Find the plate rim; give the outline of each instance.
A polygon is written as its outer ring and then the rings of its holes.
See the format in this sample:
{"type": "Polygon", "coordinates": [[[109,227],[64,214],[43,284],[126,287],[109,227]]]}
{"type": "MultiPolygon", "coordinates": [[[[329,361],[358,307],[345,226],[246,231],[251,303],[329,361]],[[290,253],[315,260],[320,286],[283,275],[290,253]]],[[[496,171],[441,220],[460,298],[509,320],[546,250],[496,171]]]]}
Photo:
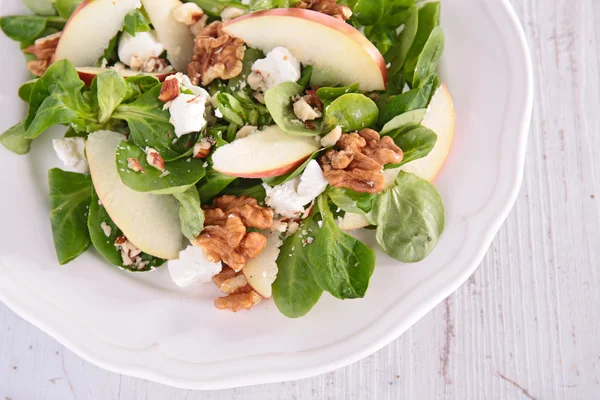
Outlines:
{"type": "MultiPolygon", "coordinates": [[[[164,370],[158,370],[141,362],[134,364],[126,362],[118,362],[105,356],[110,351],[102,351],[102,346],[92,347],[79,337],[85,336],[81,330],[65,334],[52,327],[62,325],[49,322],[53,318],[36,315],[35,305],[27,306],[28,299],[14,289],[11,293],[0,290],[0,299],[9,309],[59,342],[80,357],[91,363],[109,371],[144,379],[179,388],[202,390],[214,390],[301,379],[310,377],[346,366],[376,352],[397,338],[433,308],[460,287],[479,266],[490,246],[492,241],[515,203],[523,180],[527,142],[533,108],[533,92],[534,86],[532,62],[529,48],[523,28],[513,7],[508,0],[502,0],[497,3],[512,27],[520,46],[519,51],[515,50],[523,59],[525,66],[524,74],[526,82],[524,107],[521,111],[520,128],[516,137],[518,141],[517,152],[510,164],[516,167],[509,181],[512,182],[510,193],[500,209],[495,211],[479,241],[478,251],[471,261],[455,279],[448,283],[426,302],[413,309],[409,316],[400,321],[390,321],[391,328],[378,340],[351,353],[333,360],[312,362],[309,367],[301,366],[275,370],[266,369],[241,375],[205,379],[193,378],[183,378],[164,370]]],[[[146,361],[153,358],[152,348],[140,350],[119,348],[126,352],[124,360],[130,352],[147,352],[146,361]]],[[[273,354],[254,356],[266,359],[278,356],[273,354]]],[[[102,345],[116,347],[102,341],[102,345]]],[[[20,285],[22,289],[28,290],[20,285]]]]}

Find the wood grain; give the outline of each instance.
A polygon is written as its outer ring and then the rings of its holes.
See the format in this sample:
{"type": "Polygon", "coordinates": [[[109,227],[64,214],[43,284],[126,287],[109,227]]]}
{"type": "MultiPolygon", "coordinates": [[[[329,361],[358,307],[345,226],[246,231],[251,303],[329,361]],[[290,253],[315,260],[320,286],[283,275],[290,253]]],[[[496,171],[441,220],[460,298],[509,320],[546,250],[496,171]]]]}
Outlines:
{"type": "Polygon", "coordinates": [[[303,399],[600,399],[600,194],[600,60],[600,0],[513,0],[531,46],[536,79],[535,103],[524,183],[517,204],[495,240],[482,265],[463,287],[436,308],[400,338],[379,352],[353,365],[328,374],[300,381],[205,393],[180,390],[107,372],[83,361],[0,305],[0,399],[303,399]]]}

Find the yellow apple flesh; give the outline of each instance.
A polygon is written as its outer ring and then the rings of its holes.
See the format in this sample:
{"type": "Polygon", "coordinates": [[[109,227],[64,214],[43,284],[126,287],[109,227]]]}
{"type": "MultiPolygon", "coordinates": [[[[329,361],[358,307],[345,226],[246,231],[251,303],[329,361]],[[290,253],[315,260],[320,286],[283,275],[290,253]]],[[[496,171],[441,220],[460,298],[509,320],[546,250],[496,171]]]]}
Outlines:
{"type": "Polygon", "coordinates": [[[177,259],[183,243],[179,217],[179,207],[173,196],[163,196],[137,192],[127,187],[122,181],[118,173],[116,163],[116,154],[118,146],[125,137],[118,133],[110,131],[99,131],[89,135],[86,145],[86,154],[94,187],[102,204],[113,221],[130,241],[142,251],[153,256],[165,259],[177,259]]]}

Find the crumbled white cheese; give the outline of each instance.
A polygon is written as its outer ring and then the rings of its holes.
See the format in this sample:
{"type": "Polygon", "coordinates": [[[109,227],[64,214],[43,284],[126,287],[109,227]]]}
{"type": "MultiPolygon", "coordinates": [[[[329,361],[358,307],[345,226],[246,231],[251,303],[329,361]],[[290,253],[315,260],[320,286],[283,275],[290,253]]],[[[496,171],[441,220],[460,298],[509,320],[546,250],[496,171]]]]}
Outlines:
{"type": "Polygon", "coordinates": [[[84,154],[85,146],[85,139],[78,137],[68,138],[55,139],[52,141],[54,149],[58,157],[64,164],[67,169],[71,171],[85,174],[89,172],[89,166],[84,154]]]}
{"type": "Polygon", "coordinates": [[[284,82],[297,82],[301,76],[301,66],[299,61],[284,47],[276,47],[267,54],[266,58],[257,60],[252,66],[252,72],[248,78],[248,84],[255,90],[266,90],[276,86],[284,82]]]}
{"type": "Polygon", "coordinates": [[[338,142],[341,137],[342,133],[342,128],[339,126],[337,126],[327,134],[326,135],[322,137],[320,142],[323,147],[329,147],[333,146],[338,142]]]}
{"type": "Polygon", "coordinates": [[[293,109],[295,114],[298,118],[304,122],[317,119],[322,117],[322,113],[319,111],[312,108],[308,103],[304,97],[302,97],[293,104],[293,109]]]}
{"type": "Polygon", "coordinates": [[[131,67],[132,60],[138,63],[140,62],[143,64],[151,58],[154,57],[158,57],[163,53],[165,49],[158,39],[154,31],[148,32],[137,32],[135,37],[126,32],[123,32],[120,38],[118,48],[118,55],[121,62],[131,67]]]}
{"type": "Polygon", "coordinates": [[[224,20],[225,21],[230,20],[236,18],[245,14],[245,11],[239,8],[233,7],[225,7],[221,13],[220,15],[223,21],[224,20]]]}
{"type": "Polygon", "coordinates": [[[109,225],[104,221],[103,221],[100,226],[104,233],[106,237],[110,237],[112,230],[111,226],[109,225]]]}
{"type": "Polygon", "coordinates": [[[189,246],[179,254],[179,259],[168,261],[168,267],[171,278],[176,285],[180,287],[187,287],[197,283],[203,283],[210,282],[213,276],[222,271],[222,262],[215,263],[211,262],[207,257],[205,250],[201,247],[189,246]]]}
{"type": "Polygon", "coordinates": [[[189,2],[190,3],[185,3],[173,9],[171,14],[174,19],[178,22],[189,26],[193,25],[201,19],[205,14],[203,10],[195,3],[189,2]]]}
{"type": "Polygon", "coordinates": [[[176,136],[179,137],[194,132],[198,132],[202,130],[207,123],[205,116],[206,104],[207,97],[185,94],[181,94],[173,100],[169,109],[171,117],[170,118],[170,123],[174,126],[176,136]]]}
{"type": "Polygon", "coordinates": [[[328,184],[327,180],[323,177],[323,171],[316,160],[311,160],[301,176],[285,183],[272,188],[267,185],[264,185],[267,196],[265,201],[267,205],[273,209],[279,215],[291,218],[299,218],[305,211],[305,206],[310,203],[326,189],[328,184]]]}

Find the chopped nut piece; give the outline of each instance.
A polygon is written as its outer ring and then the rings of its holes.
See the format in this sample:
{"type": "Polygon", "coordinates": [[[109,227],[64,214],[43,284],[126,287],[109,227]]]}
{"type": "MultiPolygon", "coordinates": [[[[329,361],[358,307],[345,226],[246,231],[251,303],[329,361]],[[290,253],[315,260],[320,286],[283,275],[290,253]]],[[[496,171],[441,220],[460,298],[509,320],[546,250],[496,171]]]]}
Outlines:
{"type": "Polygon", "coordinates": [[[57,46],[63,32],[59,32],[45,37],[40,38],[35,41],[34,44],[23,50],[26,53],[35,55],[37,59],[33,60],[27,62],[27,67],[31,73],[39,77],[44,74],[52,62],[52,59],[56,51],[57,46]]]}
{"type": "Polygon", "coordinates": [[[295,114],[298,118],[304,122],[314,120],[322,117],[322,113],[319,111],[312,108],[308,103],[304,97],[303,97],[296,101],[293,105],[293,109],[295,114]]]}
{"type": "Polygon", "coordinates": [[[205,15],[204,11],[196,4],[192,2],[189,2],[175,8],[172,12],[172,16],[176,21],[189,26],[193,25],[203,18],[205,15]]]}
{"type": "Polygon", "coordinates": [[[242,61],[244,57],[245,51],[244,41],[238,38],[235,38],[223,33],[222,28],[222,22],[218,21],[212,23],[200,31],[195,40],[195,47],[193,60],[188,67],[188,74],[193,84],[197,86],[200,82],[205,86],[209,85],[214,79],[219,78],[227,80],[236,77],[242,72],[243,66],[242,61]]]}
{"type": "Polygon", "coordinates": [[[335,145],[339,140],[340,139],[343,132],[340,126],[336,126],[333,130],[330,131],[327,135],[323,136],[320,142],[323,147],[330,147],[335,145]]]}
{"type": "Polygon", "coordinates": [[[144,173],[145,171],[137,158],[128,158],[128,168],[134,171],[135,172],[140,172],[144,173]]]}
{"type": "Polygon", "coordinates": [[[233,312],[238,312],[244,309],[249,310],[255,305],[259,303],[263,299],[260,295],[254,291],[246,293],[232,294],[226,297],[217,298],[214,303],[215,307],[220,310],[229,310],[233,312]]]}
{"type": "Polygon", "coordinates": [[[202,139],[202,140],[194,145],[193,152],[193,158],[196,159],[203,159],[207,158],[210,154],[212,146],[212,144],[206,139],[202,139]]]}
{"type": "Polygon", "coordinates": [[[173,70],[173,67],[167,64],[165,60],[159,57],[150,57],[142,66],[140,70],[142,72],[152,73],[155,72],[169,72],[173,70]]]}
{"type": "Polygon", "coordinates": [[[310,106],[322,112],[324,108],[324,105],[321,100],[317,95],[317,93],[318,87],[314,87],[306,90],[304,98],[310,106]]]}
{"type": "Polygon", "coordinates": [[[376,131],[369,129],[363,129],[357,133],[343,134],[336,144],[337,150],[330,150],[319,159],[324,172],[324,176],[331,186],[348,188],[358,192],[379,193],[385,188],[385,180],[382,170],[384,165],[392,163],[399,163],[403,157],[402,150],[388,137],[381,138],[376,131]]]}
{"type": "Polygon", "coordinates": [[[336,3],[336,0],[301,0],[293,6],[297,8],[307,9],[319,12],[344,20],[350,19],[352,15],[352,11],[349,7],[336,3]]]}
{"type": "Polygon", "coordinates": [[[124,266],[127,267],[138,270],[142,270],[146,268],[149,263],[148,261],[144,261],[142,257],[141,258],[142,251],[139,249],[124,236],[123,235],[118,237],[115,241],[115,245],[121,252],[122,261],[124,266]]]}
{"type": "MultiPolygon", "coordinates": [[[[179,79],[175,76],[169,76],[164,82],[161,88],[160,96],[157,98],[161,101],[166,103],[171,101],[178,97],[180,93],[180,83],[179,79]]],[[[188,4],[194,4],[192,3],[185,3],[188,4]]]]}
{"type": "Polygon", "coordinates": [[[161,156],[155,149],[149,148],[148,148],[146,152],[147,154],[146,159],[148,163],[149,164],[155,168],[163,172],[165,171],[165,162],[163,158],[161,156]]]}

